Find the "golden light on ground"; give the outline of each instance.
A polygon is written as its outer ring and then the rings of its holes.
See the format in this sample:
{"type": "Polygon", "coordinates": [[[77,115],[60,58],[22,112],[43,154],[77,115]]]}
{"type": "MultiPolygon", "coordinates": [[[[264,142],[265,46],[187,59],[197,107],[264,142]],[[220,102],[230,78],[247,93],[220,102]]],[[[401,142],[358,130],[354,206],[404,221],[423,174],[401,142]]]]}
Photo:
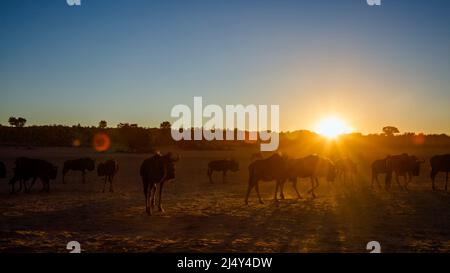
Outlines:
{"type": "Polygon", "coordinates": [[[314,129],[315,132],[328,138],[333,139],[337,138],[340,135],[350,133],[354,130],[345,122],[345,121],[335,116],[330,116],[322,119],[317,123],[314,129]]]}

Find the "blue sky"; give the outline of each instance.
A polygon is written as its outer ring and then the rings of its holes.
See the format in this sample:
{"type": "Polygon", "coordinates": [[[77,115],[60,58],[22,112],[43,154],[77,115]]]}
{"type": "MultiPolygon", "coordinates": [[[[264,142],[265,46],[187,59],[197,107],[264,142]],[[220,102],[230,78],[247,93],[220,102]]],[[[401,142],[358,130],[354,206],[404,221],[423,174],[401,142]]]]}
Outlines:
{"type": "Polygon", "coordinates": [[[180,0],[132,0],[83,0],[80,7],[69,7],[64,0],[9,0],[1,2],[0,17],[0,123],[6,124],[9,116],[24,116],[30,124],[71,124],[95,125],[103,118],[112,126],[120,122],[131,122],[146,126],[158,126],[161,121],[170,119],[170,109],[176,104],[192,105],[194,96],[202,96],[205,104],[280,104],[281,130],[311,129],[318,120],[327,115],[336,115],[346,120],[357,130],[365,133],[378,132],[383,125],[396,125],[402,131],[450,133],[450,15],[450,2],[445,0],[382,0],[382,7],[369,7],[364,0],[180,0]]]}

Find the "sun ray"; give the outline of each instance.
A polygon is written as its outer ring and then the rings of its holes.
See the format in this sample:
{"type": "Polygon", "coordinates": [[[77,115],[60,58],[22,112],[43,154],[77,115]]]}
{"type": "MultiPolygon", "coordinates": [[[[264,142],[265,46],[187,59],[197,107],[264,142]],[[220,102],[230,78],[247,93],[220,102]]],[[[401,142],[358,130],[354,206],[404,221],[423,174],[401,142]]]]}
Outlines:
{"type": "Polygon", "coordinates": [[[337,138],[339,135],[351,133],[353,130],[350,126],[346,124],[346,122],[339,118],[334,116],[330,116],[322,119],[318,122],[314,129],[315,132],[328,138],[333,139],[337,138]]]}

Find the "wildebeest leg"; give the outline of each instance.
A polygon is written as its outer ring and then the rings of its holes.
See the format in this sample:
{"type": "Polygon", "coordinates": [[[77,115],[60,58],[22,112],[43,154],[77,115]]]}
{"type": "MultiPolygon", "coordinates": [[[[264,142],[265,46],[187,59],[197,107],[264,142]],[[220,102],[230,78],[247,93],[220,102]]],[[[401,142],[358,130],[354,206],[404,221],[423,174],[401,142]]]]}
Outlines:
{"type": "Polygon", "coordinates": [[[286,181],[287,180],[282,180],[280,183],[280,187],[279,185],[280,191],[280,197],[283,201],[285,199],[284,192],[284,185],[286,181]]]}
{"type": "Polygon", "coordinates": [[[31,185],[27,188],[26,184],[26,180],[24,180],[24,191],[26,192],[30,192],[35,183],[37,179],[37,177],[34,177],[30,184],[31,185]]]}
{"type": "Polygon", "coordinates": [[[315,185],[314,190],[316,190],[319,186],[319,178],[317,177],[315,177],[315,185]]]}
{"type": "Polygon", "coordinates": [[[153,188],[152,186],[151,195],[151,212],[152,212],[155,205],[156,201],[155,202],[156,198],[157,184],[154,184],[153,188]]]}
{"type": "Polygon", "coordinates": [[[148,198],[148,183],[146,183],[144,182],[143,188],[144,187],[145,203],[146,209],[146,213],[149,214],[148,198]]]}
{"type": "MultiPolygon", "coordinates": [[[[431,180],[432,178],[432,190],[435,191],[435,180],[437,173],[437,172],[432,169],[430,175],[431,180]]],[[[448,176],[448,173],[447,174],[448,176]]]]}
{"type": "Polygon", "coordinates": [[[298,190],[297,187],[297,177],[293,182],[293,187],[298,197],[298,199],[302,199],[301,195],[300,195],[298,190]]]}
{"type": "Polygon", "coordinates": [[[17,182],[19,182],[19,187],[18,192],[21,192],[23,187],[24,180],[22,179],[21,179],[17,182]]]}
{"type": "Polygon", "coordinates": [[[227,182],[226,181],[226,175],[227,171],[225,169],[223,172],[223,183],[227,182]]]}
{"type": "Polygon", "coordinates": [[[46,191],[46,183],[45,179],[41,178],[40,178],[42,185],[42,189],[39,191],[42,192],[46,191]]]}
{"type": "Polygon", "coordinates": [[[378,175],[376,175],[375,179],[376,177],[376,182],[378,186],[378,188],[380,188],[381,190],[382,186],[379,181],[378,179],[378,175]]]}
{"type": "Polygon", "coordinates": [[[210,183],[214,183],[212,177],[213,172],[209,167],[208,170],[207,174],[209,178],[210,183]]]}
{"type": "Polygon", "coordinates": [[[245,204],[248,205],[248,201],[249,195],[251,191],[254,186],[254,184],[252,180],[249,180],[249,182],[246,195],[245,200],[245,204]]]}
{"type": "Polygon", "coordinates": [[[148,215],[152,215],[153,209],[154,192],[156,191],[156,186],[157,185],[153,184],[148,192],[148,209],[147,211],[148,215]]]}
{"type": "Polygon", "coordinates": [[[49,179],[41,179],[43,187],[41,191],[44,192],[45,190],[48,194],[49,190],[49,179]]]}
{"type": "Polygon", "coordinates": [[[65,176],[67,172],[64,168],[62,174],[62,183],[65,184],[66,183],[65,180],[65,176]]]}
{"type": "MultiPolygon", "coordinates": [[[[164,166],[164,172],[162,177],[158,184],[160,188],[161,191],[162,189],[162,185],[166,180],[168,172],[167,168],[168,167],[164,166]]],[[[152,202],[152,206],[154,206],[156,201],[155,200],[155,196],[153,196],[152,202]]],[[[155,187],[155,192],[152,194],[155,195],[157,189],[156,188],[156,184],[153,185],[155,185],[154,189],[155,187]]],[[[159,198],[161,198],[161,195],[159,195],[159,198]]]]}
{"type": "Polygon", "coordinates": [[[314,177],[312,177],[310,178],[311,182],[311,188],[308,192],[308,193],[312,193],[311,194],[314,199],[316,197],[314,192],[315,188],[315,181],[314,177]]]}
{"type": "Polygon", "coordinates": [[[15,194],[15,184],[17,180],[16,178],[15,180],[14,176],[10,181],[9,183],[11,186],[11,192],[9,193],[14,194],[15,194]]]}
{"type": "Polygon", "coordinates": [[[278,189],[280,182],[281,181],[276,180],[276,185],[274,197],[274,201],[277,202],[278,202],[277,196],[278,194],[278,189]]]}
{"type": "Polygon", "coordinates": [[[392,172],[388,172],[387,174],[386,172],[385,181],[385,189],[388,190],[390,189],[392,178],[392,172]]]}
{"type": "Polygon", "coordinates": [[[404,189],[399,180],[399,176],[397,172],[395,175],[395,178],[398,185],[400,188],[400,189],[404,189]]]}
{"type": "MultiPolygon", "coordinates": [[[[151,206],[154,207],[156,203],[156,198],[153,198],[151,201],[151,206]]],[[[156,192],[158,185],[157,184],[154,184],[155,190],[156,192]]]]}
{"type": "Polygon", "coordinates": [[[113,180],[114,176],[109,176],[109,180],[108,178],[110,185],[110,189],[109,190],[110,192],[114,192],[113,187],[113,180]]]}
{"type": "Polygon", "coordinates": [[[256,190],[259,201],[260,204],[264,204],[264,203],[261,198],[259,190],[259,185],[258,181],[256,181],[255,186],[255,190],[256,190]]]}
{"type": "Polygon", "coordinates": [[[406,174],[405,177],[405,183],[404,188],[407,192],[408,190],[408,188],[409,182],[410,184],[413,178],[412,174],[406,174]]]}
{"type": "Polygon", "coordinates": [[[109,176],[105,175],[104,183],[103,192],[102,190],[103,194],[105,192],[105,188],[107,180],[107,177],[109,176]]]}
{"type": "Polygon", "coordinates": [[[162,192],[164,181],[160,183],[159,190],[158,206],[158,208],[160,212],[164,212],[164,210],[162,206],[162,192]]]}
{"type": "Polygon", "coordinates": [[[85,184],[86,180],[85,179],[85,173],[86,175],[85,170],[82,170],[82,184],[85,184]]]}

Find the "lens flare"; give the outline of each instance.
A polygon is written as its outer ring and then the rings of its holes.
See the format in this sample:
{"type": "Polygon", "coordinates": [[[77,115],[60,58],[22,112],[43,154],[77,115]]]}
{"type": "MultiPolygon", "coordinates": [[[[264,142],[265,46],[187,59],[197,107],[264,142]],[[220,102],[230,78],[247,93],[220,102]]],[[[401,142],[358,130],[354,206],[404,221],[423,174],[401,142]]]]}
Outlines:
{"type": "Polygon", "coordinates": [[[98,133],[94,135],[93,142],[93,147],[96,151],[101,152],[107,151],[110,147],[111,143],[110,139],[108,135],[104,133],[98,133]]]}
{"type": "Polygon", "coordinates": [[[78,139],[74,139],[72,143],[72,144],[74,147],[78,147],[81,146],[81,141],[78,139]]]}

